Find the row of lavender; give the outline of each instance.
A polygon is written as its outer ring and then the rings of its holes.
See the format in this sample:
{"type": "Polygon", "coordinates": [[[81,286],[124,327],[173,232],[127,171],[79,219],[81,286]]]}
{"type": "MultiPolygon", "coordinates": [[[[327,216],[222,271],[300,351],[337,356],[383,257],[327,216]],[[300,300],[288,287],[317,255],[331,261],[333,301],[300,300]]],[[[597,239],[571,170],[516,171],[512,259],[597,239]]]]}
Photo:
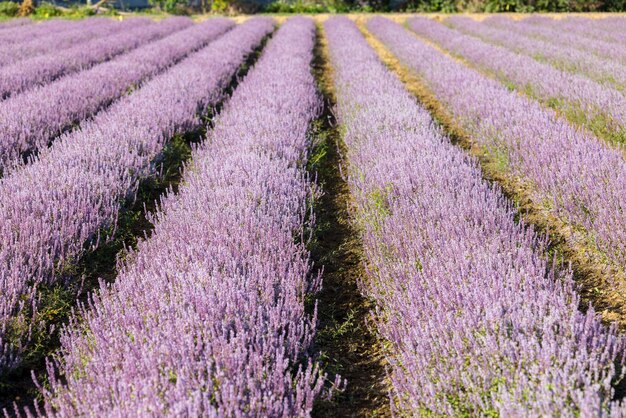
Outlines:
{"type": "Polygon", "coordinates": [[[492,24],[485,24],[466,17],[455,16],[448,19],[444,22],[472,36],[476,36],[488,42],[503,46],[509,49],[540,61],[545,61],[558,68],[573,73],[579,73],[620,90],[626,89],[626,66],[617,60],[605,59],[572,46],[558,45],[553,42],[526,36],[525,28],[519,24],[512,24],[502,28],[492,24]]]}
{"type": "MultiPolygon", "coordinates": [[[[425,110],[418,106],[399,81],[386,70],[353,23],[344,18],[333,18],[325,23],[337,92],[339,121],[343,129],[349,165],[347,179],[356,203],[357,218],[361,227],[368,277],[362,289],[377,302],[376,323],[380,334],[391,343],[388,353],[393,406],[399,415],[467,416],[619,416],[626,412],[620,404],[612,402],[613,390],[611,384],[622,379],[625,343],[614,330],[605,328],[591,309],[586,315],[578,312],[578,300],[569,271],[555,270],[543,256],[544,242],[522,224],[515,223],[515,213],[500,191],[484,181],[477,163],[445,139],[425,110]]],[[[488,96],[494,89],[479,90],[484,86],[468,71],[438,53],[407,56],[409,52],[428,48],[386,19],[374,18],[368,26],[403,58],[428,68],[427,76],[448,77],[440,83],[470,101],[464,104],[485,108],[475,97],[482,94],[499,106],[498,97],[488,96]],[[467,85],[452,84],[451,79],[468,79],[467,85]]]]}
{"type": "Polygon", "coordinates": [[[589,53],[590,52],[596,56],[626,64],[626,46],[618,42],[612,42],[601,39],[596,39],[574,31],[560,29],[556,26],[557,24],[549,19],[543,24],[533,24],[533,20],[527,19],[519,20],[515,20],[500,16],[494,16],[482,21],[487,25],[514,31],[524,36],[550,42],[557,45],[571,53],[575,49],[589,53]]]}
{"type": "Polygon", "coordinates": [[[27,42],[34,39],[44,37],[57,32],[69,29],[74,22],[67,20],[51,20],[35,24],[26,25],[25,22],[34,23],[24,19],[17,19],[6,22],[3,22],[0,31],[0,41],[5,45],[17,44],[23,42],[27,42]]]}
{"type": "Polygon", "coordinates": [[[0,171],[6,174],[7,170],[21,161],[20,156],[27,152],[32,152],[44,147],[55,137],[74,123],[82,121],[125,93],[131,88],[155,75],[206,44],[234,26],[232,21],[224,19],[210,19],[138,48],[111,60],[84,71],[64,77],[56,81],[10,98],[0,103],[0,171]]]}
{"type": "MultiPolygon", "coordinates": [[[[539,62],[528,56],[511,51],[503,47],[489,44],[426,18],[411,18],[408,22],[409,27],[415,32],[479,67],[494,73],[497,77],[547,104],[555,106],[573,119],[589,125],[596,133],[621,143],[626,140],[626,98],[620,91],[598,83],[584,76],[560,70],[546,63],[539,62]]],[[[479,24],[465,18],[458,17],[449,21],[460,28],[474,27],[479,24]]]]}
{"type": "Polygon", "coordinates": [[[121,23],[111,19],[91,18],[69,25],[66,30],[65,28],[59,31],[51,31],[43,37],[34,39],[30,38],[22,42],[14,43],[3,43],[0,47],[0,66],[14,63],[20,60],[47,53],[56,52],[87,42],[93,39],[107,35],[123,29],[125,27],[145,25],[151,22],[149,19],[132,19],[121,23]]]}
{"type": "MultiPolygon", "coordinates": [[[[553,112],[542,107],[536,102],[519,95],[499,83],[465,66],[424,43],[400,26],[385,19],[373,18],[368,23],[369,29],[385,43],[400,59],[420,76],[459,124],[471,134],[476,141],[488,151],[507,173],[520,179],[530,187],[533,201],[576,230],[583,231],[577,237],[572,233],[572,243],[577,244],[579,239],[606,254],[611,261],[623,269],[626,264],[626,164],[622,150],[612,148],[593,136],[567,123],[553,112]]],[[[438,40],[450,39],[445,46],[465,45],[464,51],[482,51],[483,46],[463,35],[450,34],[451,30],[433,21],[414,17],[409,22],[410,28],[438,40]]],[[[500,62],[499,56],[491,56],[492,62],[500,62]]]]}
{"type": "Polygon", "coordinates": [[[99,293],[77,321],[65,330],[58,365],[66,382],[59,380],[50,366],[51,391],[44,391],[46,416],[106,415],[127,416],[308,416],[325,380],[316,367],[307,359],[306,352],[314,334],[316,316],[305,314],[305,297],[319,287],[319,277],[311,276],[306,243],[310,221],[308,205],[313,193],[306,172],[309,123],[319,114],[320,102],[310,68],[315,35],[313,20],[295,17],[284,24],[270,42],[257,64],[236,90],[203,145],[194,152],[179,193],[162,199],[160,211],[154,216],[155,230],[150,238],[140,243],[114,284],[99,293]]]}
{"type": "MultiPolygon", "coordinates": [[[[188,18],[171,18],[155,24],[143,19],[137,21],[133,19],[118,23],[114,27],[113,33],[97,37],[91,40],[60,51],[52,50],[47,53],[18,61],[11,64],[0,67],[0,98],[4,99],[15,94],[49,82],[59,77],[85,69],[154,40],[159,39],[172,33],[192,25],[193,21],[188,18]]],[[[104,24],[103,32],[110,29],[104,24]]]]}
{"type": "Polygon", "coordinates": [[[623,29],[626,23],[623,18],[610,18],[598,20],[578,17],[569,17],[565,19],[550,19],[539,15],[535,15],[527,19],[528,21],[536,24],[547,25],[551,25],[561,30],[572,32],[596,39],[623,44],[626,40],[626,33],[623,29]]]}
{"type": "Polygon", "coordinates": [[[52,283],[59,278],[54,272],[81,253],[86,243],[96,245],[100,242],[99,230],[115,225],[121,204],[133,198],[139,180],[154,173],[154,162],[167,140],[177,133],[198,127],[201,120],[199,114],[222,99],[223,92],[245,57],[274,27],[270,19],[253,19],[231,31],[116,103],[76,130],[62,136],[52,147],[42,151],[32,164],[3,178],[0,183],[0,292],[3,296],[0,302],[0,368],[11,368],[18,364],[29,339],[29,326],[37,326],[37,288],[45,283],[52,283]]]}
{"type": "Polygon", "coordinates": [[[34,23],[33,20],[25,18],[18,18],[16,19],[11,19],[6,21],[0,22],[0,31],[2,31],[6,29],[12,29],[27,25],[31,23],[34,23]]]}

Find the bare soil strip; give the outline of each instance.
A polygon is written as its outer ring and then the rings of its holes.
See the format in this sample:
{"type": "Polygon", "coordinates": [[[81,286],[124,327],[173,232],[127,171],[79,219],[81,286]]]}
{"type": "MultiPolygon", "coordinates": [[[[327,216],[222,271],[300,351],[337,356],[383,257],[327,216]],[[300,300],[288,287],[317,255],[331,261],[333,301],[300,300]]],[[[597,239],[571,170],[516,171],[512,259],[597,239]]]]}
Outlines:
{"type": "Polygon", "coordinates": [[[323,266],[323,289],[318,295],[318,310],[319,322],[314,351],[321,352],[320,361],[331,380],[336,373],[348,381],[345,391],[336,395],[331,401],[320,401],[314,406],[313,417],[377,417],[390,416],[388,388],[385,378],[385,363],[382,346],[369,322],[372,303],[361,295],[357,283],[364,278],[360,237],[350,217],[351,196],[347,184],[341,174],[341,168],[345,163],[342,158],[346,151],[331,111],[334,101],[331,69],[322,26],[318,24],[318,34],[315,55],[314,70],[320,90],[324,94],[325,109],[314,134],[317,141],[310,159],[310,170],[323,190],[323,195],[315,206],[317,229],[311,254],[317,267],[323,266]]]}

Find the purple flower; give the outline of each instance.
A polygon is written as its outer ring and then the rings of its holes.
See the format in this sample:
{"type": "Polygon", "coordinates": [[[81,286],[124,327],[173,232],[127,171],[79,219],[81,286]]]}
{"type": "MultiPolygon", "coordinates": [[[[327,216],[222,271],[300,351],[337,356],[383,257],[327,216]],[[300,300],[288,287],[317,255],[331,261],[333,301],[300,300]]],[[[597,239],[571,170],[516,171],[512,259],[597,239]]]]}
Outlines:
{"type": "Polygon", "coordinates": [[[46,146],[50,140],[74,123],[84,120],[135,86],[179,61],[187,55],[205,45],[233,27],[232,21],[224,19],[210,19],[205,22],[174,33],[164,38],[147,44],[111,60],[84,71],[64,77],[51,83],[12,97],[0,103],[0,167],[5,173],[20,161],[20,155],[28,151],[34,151],[46,146]]]}
{"type": "MultiPolygon", "coordinates": [[[[608,260],[623,270],[626,265],[626,164],[622,150],[613,148],[588,133],[573,126],[535,101],[508,89],[503,85],[465,66],[424,43],[398,25],[381,18],[372,18],[367,25],[404,63],[421,76],[433,93],[479,145],[483,147],[502,168],[525,183],[530,189],[535,203],[572,227],[571,240],[573,244],[584,244],[597,249],[607,255],[608,260]]],[[[411,28],[423,34],[431,33],[447,45],[460,45],[468,54],[505,65],[499,58],[489,52],[496,48],[461,34],[428,19],[416,19],[410,21],[411,28]]],[[[526,71],[530,83],[535,74],[528,67],[526,71]]],[[[515,62],[512,57],[506,67],[512,69],[515,62]]],[[[580,90],[581,95],[591,90],[580,90]]]]}
{"type": "Polygon", "coordinates": [[[19,362],[19,355],[27,348],[28,333],[22,333],[20,344],[10,343],[5,338],[8,327],[24,315],[24,306],[36,305],[37,286],[42,282],[51,283],[57,280],[54,268],[80,255],[86,242],[97,245],[100,239],[98,233],[102,228],[115,225],[120,206],[127,199],[133,199],[138,181],[155,173],[153,162],[173,135],[198,127],[201,123],[199,112],[216,103],[225,95],[223,91],[245,58],[274,27],[271,19],[251,20],[231,31],[118,101],[76,130],[64,135],[50,148],[43,150],[34,162],[0,180],[0,295],[0,368],[13,367],[19,362]]]}
{"type": "MultiPolygon", "coordinates": [[[[18,61],[0,68],[0,98],[4,98],[31,88],[48,83],[58,77],[82,70],[126,52],[146,43],[163,37],[192,25],[191,19],[179,17],[167,19],[157,24],[146,25],[142,19],[137,27],[132,20],[123,22],[114,33],[106,35],[61,51],[51,50],[49,53],[18,61]]],[[[104,25],[103,32],[111,31],[108,26],[104,25]]]]}
{"type": "MultiPolygon", "coordinates": [[[[206,142],[195,151],[178,194],[172,194],[161,201],[161,209],[154,217],[155,229],[150,238],[140,243],[136,252],[129,256],[114,284],[102,290],[63,334],[61,355],[57,364],[67,382],[59,380],[50,364],[51,391],[44,391],[46,416],[104,415],[109,416],[309,416],[315,398],[322,388],[323,376],[304,356],[313,336],[316,317],[305,314],[304,297],[319,286],[319,277],[310,277],[305,231],[311,187],[306,172],[309,122],[318,115],[320,104],[310,67],[315,31],[312,19],[294,18],[286,21],[265,49],[259,61],[242,82],[218,117],[206,142]]],[[[236,28],[216,43],[237,32],[236,28]]]]}
{"type": "MultiPolygon", "coordinates": [[[[584,315],[578,311],[578,299],[569,270],[555,269],[544,254],[545,244],[530,228],[515,222],[515,212],[498,187],[483,180],[478,163],[446,138],[427,113],[383,65],[352,22],[344,18],[330,18],[325,24],[333,66],[337,100],[337,112],[347,149],[348,183],[355,200],[356,218],[362,233],[367,274],[361,289],[376,302],[375,321],[380,335],[389,342],[387,354],[390,370],[392,408],[398,415],[473,416],[606,416],[626,413],[620,404],[612,401],[612,381],[622,379],[625,343],[613,328],[604,327],[592,309],[584,315]]],[[[453,98],[463,97],[479,110],[491,103],[497,108],[506,97],[511,104],[516,96],[416,39],[397,24],[376,16],[367,25],[390,49],[436,87],[435,92],[446,91],[444,103],[449,106],[453,98]]],[[[454,112],[466,106],[453,104],[454,112]]],[[[519,119],[511,118],[509,124],[517,124],[519,119]]],[[[488,113],[487,121],[499,114],[488,113]]]]}

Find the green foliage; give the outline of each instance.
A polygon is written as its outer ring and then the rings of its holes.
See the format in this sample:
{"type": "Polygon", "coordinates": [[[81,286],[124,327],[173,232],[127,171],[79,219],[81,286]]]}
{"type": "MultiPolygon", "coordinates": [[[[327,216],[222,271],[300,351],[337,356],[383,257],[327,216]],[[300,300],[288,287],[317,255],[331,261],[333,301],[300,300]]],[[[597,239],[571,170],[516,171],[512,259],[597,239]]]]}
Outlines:
{"type": "MultiPolygon", "coordinates": [[[[57,8],[53,3],[44,2],[35,8],[32,14],[33,19],[42,20],[57,17],[63,17],[73,19],[79,19],[91,16],[96,15],[97,11],[93,8],[78,4],[74,4],[69,7],[69,9],[63,9],[57,8]]],[[[4,1],[0,3],[0,19],[6,17],[14,17],[18,15],[20,5],[16,2],[4,1]]],[[[116,10],[112,8],[103,13],[98,13],[110,16],[114,16],[118,14],[116,10]]]]}
{"type": "Polygon", "coordinates": [[[211,11],[217,13],[225,13],[231,6],[230,2],[227,0],[214,0],[211,5],[211,11]]]}
{"type": "Polygon", "coordinates": [[[485,11],[489,13],[498,12],[506,12],[515,11],[518,6],[518,0],[488,0],[485,5],[485,11]]]}
{"type": "Polygon", "coordinates": [[[488,0],[485,5],[485,12],[534,12],[538,11],[545,12],[559,12],[571,10],[570,3],[577,3],[579,7],[585,3],[589,4],[593,2],[583,2],[579,0],[570,1],[572,0],[488,0]]]}
{"type": "Polygon", "coordinates": [[[287,2],[279,1],[271,3],[264,10],[269,13],[323,13],[326,11],[323,5],[315,3],[308,2],[304,2],[300,0],[296,0],[295,2],[287,2]]]}
{"type": "MultiPolygon", "coordinates": [[[[457,12],[459,8],[455,0],[411,0],[403,7],[399,7],[407,11],[426,12],[437,12],[452,13],[457,12]]],[[[397,4],[394,2],[392,2],[391,6],[392,10],[397,8],[397,4]]]]}
{"type": "MultiPolygon", "coordinates": [[[[485,12],[489,13],[508,12],[595,12],[604,11],[617,12],[626,10],[626,0],[275,0],[263,7],[264,0],[201,0],[200,5],[192,5],[191,0],[149,0],[153,8],[144,12],[166,13],[180,15],[188,15],[199,11],[226,14],[233,12],[246,13],[254,13],[260,11],[267,13],[298,14],[396,11],[453,13],[462,12],[485,12]]],[[[81,18],[95,14],[94,10],[88,7],[75,5],[71,7],[69,12],[60,10],[50,3],[43,2],[35,10],[33,15],[36,20],[59,16],[74,18],[81,18]]],[[[17,15],[19,8],[18,2],[0,1],[0,19],[17,15]]],[[[113,9],[112,14],[116,13],[113,9]]]]}
{"type": "Polygon", "coordinates": [[[435,0],[429,2],[429,11],[433,11],[437,10],[446,13],[452,13],[457,11],[458,9],[453,0],[435,0]]]}
{"type": "Polygon", "coordinates": [[[438,12],[449,13],[470,11],[471,12],[486,12],[490,13],[507,12],[582,12],[605,11],[623,11],[626,7],[626,0],[390,0],[390,9],[397,10],[428,12],[438,12]]]}
{"type": "Polygon", "coordinates": [[[17,3],[8,1],[2,1],[4,2],[0,2],[0,16],[13,17],[17,15],[19,9],[19,5],[17,3]]]}
{"type": "Polygon", "coordinates": [[[100,16],[108,16],[112,17],[119,16],[120,14],[116,9],[112,8],[109,8],[104,11],[100,10],[100,11],[96,13],[100,16]]]}
{"type": "Polygon", "coordinates": [[[33,14],[34,18],[39,19],[46,19],[51,17],[55,17],[63,15],[63,12],[54,5],[54,4],[46,2],[42,2],[39,6],[35,8],[35,10],[33,14]]]}
{"type": "MultiPolygon", "coordinates": [[[[602,9],[603,10],[611,12],[621,12],[626,11],[626,0],[605,0],[602,9]]],[[[576,2],[580,2],[584,3],[584,0],[579,0],[576,2]]]]}
{"type": "Polygon", "coordinates": [[[95,15],[96,11],[92,8],[84,6],[76,5],[72,5],[68,13],[67,11],[64,15],[68,17],[75,18],[81,18],[95,15]]]}
{"type": "Polygon", "coordinates": [[[296,13],[300,14],[305,13],[345,13],[354,10],[341,0],[324,0],[320,2],[315,2],[299,0],[290,2],[278,1],[269,4],[264,11],[270,13],[296,13]]]}
{"type": "MultiPolygon", "coordinates": [[[[190,15],[190,8],[186,0],[149,0],[150,4],[157,8],[159,10],[168,13],[179,15],[190,15]]],[[[225,0],[219,0],[222,1],[227,1],[225,0]]]]}
{"type": "MultiPolygon", "coordinates": [[[[567,3],[567,11],[580,12],[591,12],[595,11],[608,10],[607,6],[612,2],[618,3],[612,0],[569,0],[567,3]]],[[[624,9],[624,5],[626,5],[626,1],[621,0],[622,5],[621,8],[622,12],[624,9]]]]}
{"type": "MultiPolygon", "coordinates": [[[[462,12],[485,12],[489,13],[508,12],[521,12],[525,13],[540,12],[617,12],[626,10],[626,0],[276,0],[264,6],[262,0],[201,0],[201,6],[193,5],[191,0],[149,0],[153,8],[143,12],[167,13],[179,15],[188,15],[199,11],[226,14],[233,12],[253,13],[260,11],[267,13],[300,14],[396,11],[453,13],[462,12]]],[[[81,18],[93,15],[97,11],[86,6],[74,5],[67,11],[61,10],[51,3],[43,2],[34,10],[33,17],[37,19],[44,19],[60,16],[72,18],[81,18]]],[[[19,6],[18,2],[0,1],[0,19],[13,17],[18,14],[19,6]]],[[[113,8],[106,14],[117,15],[113,8]]]]}

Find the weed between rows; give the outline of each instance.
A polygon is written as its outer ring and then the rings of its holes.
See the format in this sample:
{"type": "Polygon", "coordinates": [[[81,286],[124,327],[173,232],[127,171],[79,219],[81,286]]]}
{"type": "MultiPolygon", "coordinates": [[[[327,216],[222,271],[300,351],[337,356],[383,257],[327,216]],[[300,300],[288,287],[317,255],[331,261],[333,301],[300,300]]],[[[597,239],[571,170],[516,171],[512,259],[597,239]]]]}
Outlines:
{"type": "Polygon", "coordinates": [[[331,110],[335,101],[333,93],[331,72],[321,26],[318,26],[313,69],[324,99],[324,112],[312,128],[314,143],[308,166],[309,172],[316,176],[323,193],[314,206],[317,223],[311,250],[312,258],[317,266],[323,266],[323,287],[318,296],[318,329],[312,351],[320,353],[319,362],[331,379],[336,373],[348,381],[344,391],[335,395],[331,401],[317,400],[313,410],[313,417],[349,417],[390,416],[388,393],[385,377],[384,357],[380,342],[368,324],[372,303],[360,294],[357,282],[364,277],[360,236],[350,215],[351,198],[347,183],[341,176],[342,158],[346,151],[331,110]]]}
{"type": "Polygon", "coordinates": [[[14,404],[19,410],[40,400],[40,394],[33,381],[33,374],[43,387],[47,387],[46,358],[53,356],[60,346],[60,331],[78,305],[88,303],[89,295],[100,288],[100,282],[113,283],[118,273],[118,267],[130,250],[136,249],[139,240],[149,238],[154,227],[148,220],[149,216],[157,210],[160,198],[168,193],[177,193],[182,180],[184,168],[190,163],[193,149],[206,138],[207,129],[212,129],[215,118],[220,112],[224,104],[257,60],[271,35],[270,34],[248,55],[225,89],[223,99],[201,115],[202,122],[197,130],[174,136],[166,145],[161,153],[153,162],[156,174],[140,181],[134,199],[123,203],[116,225],[102,229],[95,235],[110,238],[92,250],[93,242],[89,242],[84,245],[83,255],[60,266],[54,277],[60,278],[54,284],[38,286],[39,303],[36,315],[26,314],[27,323],[20,323],[20,327],[33,326],[29,348],[23,355],[23,360],[17,368],[0,375],[0,410],[6,408],[8,413],[13,413],[14,404]]]}

